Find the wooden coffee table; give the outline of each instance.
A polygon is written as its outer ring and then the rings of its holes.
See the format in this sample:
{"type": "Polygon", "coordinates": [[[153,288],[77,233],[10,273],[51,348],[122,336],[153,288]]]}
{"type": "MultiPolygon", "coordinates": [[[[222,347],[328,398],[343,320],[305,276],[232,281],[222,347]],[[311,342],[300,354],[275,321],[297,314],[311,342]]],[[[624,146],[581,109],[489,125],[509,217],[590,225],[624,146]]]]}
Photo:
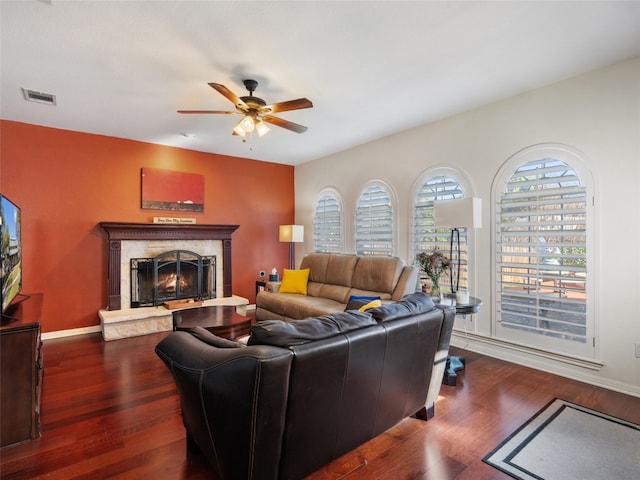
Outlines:
{"type": "Polygon", "coordinates": [[[187,331],[194,327],[199,326],[205,328],[216,335],[231,340],[250,333],[252,319],[237,313],[235,306],[209,306],[207,307],[198,307],[174,311],[173,314],[173,329],[187,331]]]}

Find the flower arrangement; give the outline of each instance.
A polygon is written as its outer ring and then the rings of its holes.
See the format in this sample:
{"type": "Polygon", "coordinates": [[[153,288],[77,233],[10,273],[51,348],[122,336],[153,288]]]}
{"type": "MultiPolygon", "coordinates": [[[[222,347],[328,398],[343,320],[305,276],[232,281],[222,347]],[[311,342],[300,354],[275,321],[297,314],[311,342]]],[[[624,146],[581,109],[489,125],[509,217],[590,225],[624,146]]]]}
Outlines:
{"type": "Polygon", "coordinates": [[[426,273],[432,281],[431,292],[431,296],[440,296],[440,290],[439,283],[441,275],[450,267],[450,260],[436,248],[432,253],[422,252],[417,255],[416,259],[422,271],[426,273]]]}

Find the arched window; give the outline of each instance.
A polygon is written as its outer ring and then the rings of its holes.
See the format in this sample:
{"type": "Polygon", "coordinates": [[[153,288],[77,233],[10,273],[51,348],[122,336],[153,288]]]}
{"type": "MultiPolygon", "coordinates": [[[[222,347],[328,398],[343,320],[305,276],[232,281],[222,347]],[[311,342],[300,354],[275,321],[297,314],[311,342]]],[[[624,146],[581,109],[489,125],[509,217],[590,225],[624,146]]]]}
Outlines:
{"type": "Polygon", "coordinates": [[[558,352],[593,357],[595,341],[590,303],[587,296],[589,258],[588,231],[591,197],[587,183],[578,172],[579,158],[566,149],[548,147],[530,149],[515,156],[507,165],[494,193],[498,210],[495,215],[496,254],[495,259],[496,296],[495,329],[499,337],[558,352]]]}
{"type": "Polygon", "coordinates": [[[343,233],[343,211],[341,202],[337,193],[332,190],[326,190],[321,193],[320,197],[316,203],[314,211],[314,251],[324,253],[342,253],[344,250],[343,233]]]}
{"type": "MultiPolygon", "coordinates": [[[[421,252],[431,253],[436,249],[450,257],[450,248],[451,228],[435,228],[434,223],[434,201],[465,198],[465,193],[459,181],[448,172],[434,172],[434,175],[427,178],[416,193],[414,209],[414,251],[415,255],[421,252]]],[[[463,289],[468,288],[468,233],[466,228],[460,228],[460,247],[461,267],[459,288],[463,289]]],[[[442,277],[440,285],[444,292],[448,292],[451,287],[451,279],[449,274],[442,277]]]]}
{"type": "Polygon", "coordinates": [[[367,187],[360,196],[356,210],[355,232],[356,254],[361,255],[393,255],[394,250],[393,246],[393,208],[390,194],[386,186],[380,183],[376,183],[367,187]]]}

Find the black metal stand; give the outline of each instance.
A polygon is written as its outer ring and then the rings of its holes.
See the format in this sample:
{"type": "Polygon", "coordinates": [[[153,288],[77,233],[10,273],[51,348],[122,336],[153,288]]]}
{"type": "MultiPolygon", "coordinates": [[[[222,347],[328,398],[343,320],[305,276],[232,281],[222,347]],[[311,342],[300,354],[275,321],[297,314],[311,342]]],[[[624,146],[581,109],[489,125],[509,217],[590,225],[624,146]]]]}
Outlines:
{"type": "Polygon", "coordinates": [[[457,292],[460,280],[461,261],[460,248],[460,233],[457,227],[451,230],[450,243],[450,254],[451,286],[451,290],[453,294],[457,292]],[[455,235],[457,250],[456,249],[457,257],[457,272],[454,278],[453,265],[453,253],[454,237],[455,235]]]}
{"type": "Polygon", "coordinates": [[[287,267],[291,270],[294,269],[295,265],[295,260],[294,243],[290,241],[289,250],[289,267],[287,267]]]}
{"type": "MultiPolygon", "coordinates": [[[[442,383],[448,386],[456,386],[457,382],[457,372],[465,369],[465,360],[463,356],[448,355],[446,363],[445,372],[443,378],[442,383]]],[[[466,316],[468,314],[473,314],[478,312],[483,301],[475,297],[469,297],[469,303],[465,304],[456,304],[456,315],[466,316]]]]}

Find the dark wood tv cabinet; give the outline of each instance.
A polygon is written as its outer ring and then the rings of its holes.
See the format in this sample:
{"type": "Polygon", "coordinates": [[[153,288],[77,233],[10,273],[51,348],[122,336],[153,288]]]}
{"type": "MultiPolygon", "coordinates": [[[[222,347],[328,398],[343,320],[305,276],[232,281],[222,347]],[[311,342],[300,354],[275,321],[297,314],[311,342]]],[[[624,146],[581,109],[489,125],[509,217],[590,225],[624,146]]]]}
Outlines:
{"type": "Polygon", "coordinates": [[[11,307],[10,315],[16,320],[9,321],[3,320],[0,326],[0,407],[0,447],[40,437],[40,402],[43,371],[42,362],[40,321],[41,323],[43,294],[33,294],[11,307]]]}

